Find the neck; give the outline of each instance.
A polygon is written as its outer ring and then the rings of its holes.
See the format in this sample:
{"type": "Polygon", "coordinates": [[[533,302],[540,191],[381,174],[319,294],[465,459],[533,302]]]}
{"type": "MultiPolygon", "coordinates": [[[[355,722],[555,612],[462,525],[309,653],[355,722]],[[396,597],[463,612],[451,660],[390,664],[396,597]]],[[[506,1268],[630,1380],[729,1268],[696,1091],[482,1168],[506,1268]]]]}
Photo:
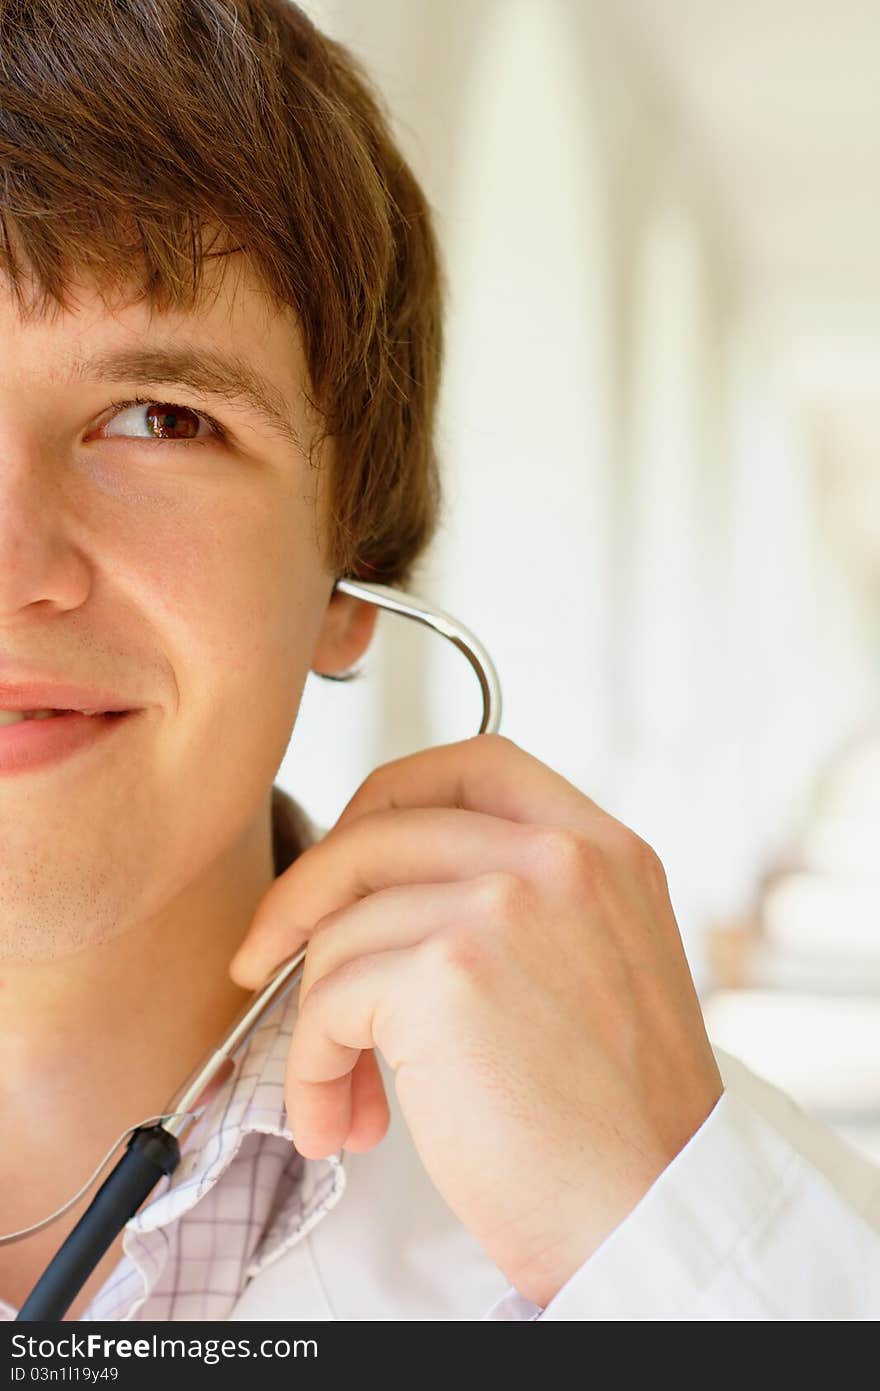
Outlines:
{"type": "Polygon", "coordinates": [[[169,1100],[224,1032],[251,994],[230,981],[228,964],[248,930],[258,904],[274,880],[270,800],[262,813],[232,850],[157,915],[109,941],[58,960],[0,965],[0,1078],[0,1132],[15,1139],[0,1167],[0,1232],[31,1224],[71,1197],[122,1131],[165,1109],[169,1100]]]}

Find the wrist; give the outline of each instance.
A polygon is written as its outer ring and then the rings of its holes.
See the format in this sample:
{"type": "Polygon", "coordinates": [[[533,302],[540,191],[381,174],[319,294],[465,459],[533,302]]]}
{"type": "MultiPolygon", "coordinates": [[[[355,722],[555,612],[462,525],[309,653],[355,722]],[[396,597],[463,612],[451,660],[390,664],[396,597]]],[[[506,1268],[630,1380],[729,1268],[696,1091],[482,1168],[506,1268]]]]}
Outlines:
{"type": "Polygon", "coordinates": [[[507,1264],[504,1272],[513,1287],[526,1299],[544,1308],[636,1207],[663,1171],[664,1164],[660,1161],[652,1171],[640,1173],[639,1180],[628,1185],[625,1193],[616,1192],[613,1199],[598,1200],[594,1181],[592,1201],[566,1206],[565,1214],[554,1214],[560,1219],[553,1234],[531,1242],[528,1253],[507,1264]]]}

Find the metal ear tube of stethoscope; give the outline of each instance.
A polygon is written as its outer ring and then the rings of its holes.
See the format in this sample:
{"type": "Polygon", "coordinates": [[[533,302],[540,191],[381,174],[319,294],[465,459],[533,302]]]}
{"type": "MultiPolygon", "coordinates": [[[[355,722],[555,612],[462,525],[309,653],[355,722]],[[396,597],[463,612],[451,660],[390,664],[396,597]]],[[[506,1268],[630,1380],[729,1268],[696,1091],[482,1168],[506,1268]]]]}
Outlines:
{"type": "MultiPolygon", "coordinates": [[[[232,1022],[221,1044],[210,1052],[184,1082],[161,1115],[131,1130],[125,1153],[107,1177],[22,1306],[16,1321],[60,1321],[115,1238],[163,1177],[172,1177],[181,1159],[181,1141],[188,1134],[252,1034],[301,979],[307,947],[302,947],[279,965],[232,1022]]],[[[467,658],[479,681],[483,709],[478,733],[497,732],[501,716],[501,691],[494,664],[480,641],[457,620],[424,600],[378,583],[340,578],[335,588],[353,597],[425,624],[453,643],[467,658]]],[[[60,1216],[76,1199],[71,1199],[57,1212],[41,1222],[0,1239],[0,1243],[23,1238],[60,1216]]],[[[102,1170],[110,1155],[101,1161],[96,1174],[102,1170]]]]}
{"type": "Polygon", "coordinates": [[[167,1113],[170,1119],[162,1119],[162,1128],[180,1140],[196,1121],[206,1094],[216,1080],[278,1003],[289,994],[301,977],[307,948],[304,946],[278,966],[265,984],[244,1008],[231,1026],[222,1044],[191,1074],[170,1103],[167,1113]]]}

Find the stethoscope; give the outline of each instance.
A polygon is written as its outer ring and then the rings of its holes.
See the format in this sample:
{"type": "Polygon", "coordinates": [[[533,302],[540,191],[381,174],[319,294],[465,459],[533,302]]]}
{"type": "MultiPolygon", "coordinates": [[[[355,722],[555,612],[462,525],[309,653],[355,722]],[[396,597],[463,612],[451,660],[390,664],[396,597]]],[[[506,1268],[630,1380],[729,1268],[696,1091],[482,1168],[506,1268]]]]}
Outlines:
{"type": "MultiPolygon", "coordinates": [[[[127,1150],[115,1166],[24,1302],[16,1321],[60,1321],[89,1276],[122,1229],[162,1178],[173,1174],[181,1159],[180,1141],[203,1113],[215,1089],[233,1072],[232,1062],[266,1016],[298,983],[304,968],[307,944],[282,963],[236,1017],[222,1042],[199,1065],[174,1096],[165,1112],[124,1131],[80,1190],[62,1207],[41,1221],[0,1238],[0,1245],[23,1239],[55,1221],[89,1189],[128,1134],[127,1150]]],[[[426,601],[381,584],[340,577],[334,589],[424,624],[456,645],[470,663],[480,683],[483,707],[479,733],[498,731],[501,715],[501,692],[496,670],[485,648],[467,628],[426,601]]]]}

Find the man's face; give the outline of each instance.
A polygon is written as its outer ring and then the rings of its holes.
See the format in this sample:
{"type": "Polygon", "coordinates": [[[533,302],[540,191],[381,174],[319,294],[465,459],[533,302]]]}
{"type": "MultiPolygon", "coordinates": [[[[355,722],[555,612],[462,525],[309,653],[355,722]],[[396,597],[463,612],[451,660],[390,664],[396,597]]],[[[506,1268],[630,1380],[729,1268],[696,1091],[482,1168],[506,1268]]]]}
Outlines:
{"type": "Polygon", "coordinates": [[[108,736],[58,761],[0,777],[0,957],[31,960],[55,958],[116,936],[160,912],[215,862],[248,846],[287,745],[334,582],[320,550],[318,479],[302,451],[243,405],[170,383],[73,378],[71,362],[123,349],[209,349],[235,354],[272,386],[305,439],[311,426],[303,405],[306,365],[292,316],[276,316],[239,257],[231,258],[218,295],[194,314],[153,316],[145,305],[108,310],[96,292],[77,286],[75,311],[26,324],[0,281],[0,680],[13,684],[28,677],[91,684],[108,689],[138,711],[108,736]],[[111,403],[135,398],[186,408],[171,426],[150,404],[112,409],[111,403]],[[204,412],[227,429],[227,441],[213,437],[204,412]]]}

